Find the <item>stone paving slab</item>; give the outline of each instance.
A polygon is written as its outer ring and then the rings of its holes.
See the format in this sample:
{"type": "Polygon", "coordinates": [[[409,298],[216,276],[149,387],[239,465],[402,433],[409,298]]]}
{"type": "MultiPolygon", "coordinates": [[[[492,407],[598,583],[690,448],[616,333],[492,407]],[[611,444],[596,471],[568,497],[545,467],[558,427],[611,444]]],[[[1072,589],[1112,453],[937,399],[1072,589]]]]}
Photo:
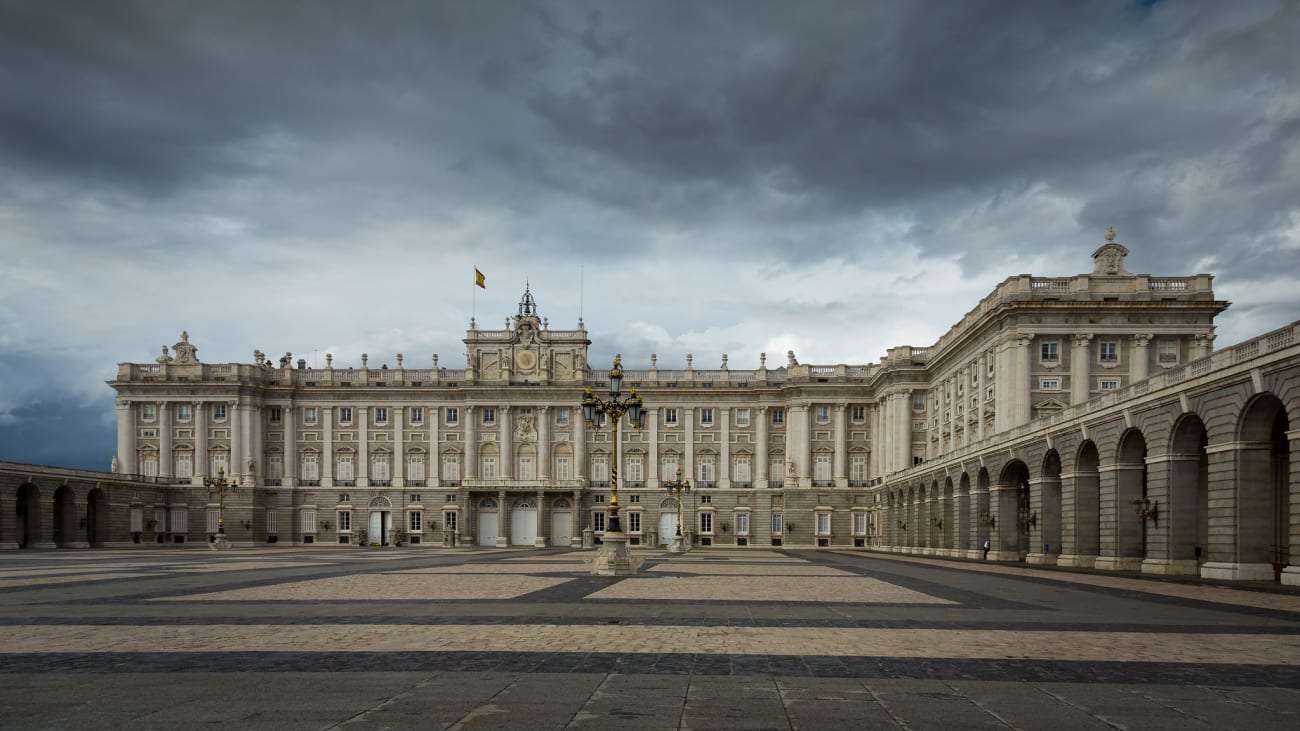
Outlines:
{"type": "Polygon", "coordinates": [[[715,574],[706,576],[648,578],[632,577],[590,595],[592,599],[681,600],[710,600],[840,603],[953,604],[949,600],[914,591],[874,579],[849,575],[830,577],[774,576],[769,582],[730,575],[715,574]]]}
{"type": "Polygon", "coordinates": [[[483,576],[381,573],[296,581],[278,584],[180,596],[157,601],[283,601],[309,600],[376,601],[474,599],[509,599],[564,583],[568,579],[517,575],[497,575],[483,576]]]}

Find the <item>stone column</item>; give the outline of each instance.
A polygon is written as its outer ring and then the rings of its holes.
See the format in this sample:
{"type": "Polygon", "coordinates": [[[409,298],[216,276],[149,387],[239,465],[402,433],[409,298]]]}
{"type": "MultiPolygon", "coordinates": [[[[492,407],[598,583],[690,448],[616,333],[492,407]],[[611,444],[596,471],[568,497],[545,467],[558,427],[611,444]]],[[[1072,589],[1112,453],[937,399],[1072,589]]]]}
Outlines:
{"type": "MultiPolygon", "coordinates": [[[[159,476],[166,478],[174,477],[173,437],[173,430],[171,420],[171,414],[168,402],[160,401],[157,404],[159,427],[159,476]]],[[[199,428],[196,422],[195,429],[199,428]]]]}
{"type": "Polygon", "coordinates": [[[847,429],[847,404],[837,402],[834,406],[834,431],[833,477],[836,487],[847,487],[848,434],[847,429]]]}
{"type": "Polygon", "coordinates": [[[683,479],[689,478],[693,480],[697,477],[694,470],[694,408],[684,407],[681,415],[684,420],[684,443],[682,447],[682,457],[681,470],[683,479]]]}
{"type": "Polygon", "coordinates": [[[512,439],[513,437],[511,425],[510,406],[502,404],[497,407],[499,416],[498,433],[500,460],[499,473],[502,480],[511,480],[515,473],[513,461],[512,439]]]}
{"type": "Polygon", "coordinates": [[[1216,336],[1212,333],[1208,334],[1195,336],[1195,344],[1192,356],[1192,359],[1198,359],[1207,357],[1211,355],[1213,351],[1213,342],[1216,336]]]}
{"type": "Polygon", "coordinates": [[[320,468],[321,482],[321,487],[333,487],[334,446],[333,425],[333,407],[319,407],[322,429],[322,451],[320,468]]]}
{"type": "Polygon", "coordinates": [[[209,430],[207,422],[206,403],[199,401],[192,403],[192,416],[195,426],[195,449],[193,457],[193,478],[190,485],[202,485],[204,481],[209,475],[209,430]]]}
{"type": "Polygon", "coordinates": [[[768,469],[769,445],[768,421],[769,417],[768,407],[759,405],[756,409],[756,416],[757,420],[756,429],[755,464],[754,484],[758,488],[767,488],[769,483],[768,469]]]}
{"type": "Polygon", "coordinates": [[[550,406],[541,406],[538,408],[537,429],[538,477],[543,484],[550,482],[552,473],[552,448],[550,432],[550,406]]]}
{"type": "Polygon", "coordinates": [[[498,510],[498,527],[496,539],[496,548],[505,548],[509,546],[510,518],[510,512],[507,500],[507,493],[503,490],[499,490],[497,494],[498,510]]]}
{"type": "Polygon", "coordinates": [[[291,404],[287,404],[282,407],[282,415],[284,426],[284,446],[283,485],[290,487],[296,486],[299,460],[299,453],[297,445],[296,424],[296,408],[291,404]]]}
{"type": "Polygon", "coordinates": [[[1015,397],[1019,387],[1016,365],[1016,339],[1011,336],[996,345],[996,359],[994,383],[995,387],[995,433],[1003,432],[1014,426],[1015,410],[1015,397]]]}
{"type": "Polygon", "coordinates": [[[477,410],[475,406],[468,405],[463,408],[464,414],[465,456],[465,462],[463,476],[463,480],[476,480],[478,476],[478,439],[476,417],[477,419],[477,410]]]}
{"type": "Polygon", "coordinates": [[[393,451],[395,464],[390,465],[390,474],[393,486],[398,488],[405,487],[406,471],[406,460],[404,438],[404,406],[400,405],[390,406],[394,440],[393,451]]]}
{"type": "Polygon", "coordinates": [[[891,472],[893,459],[892,452],[893,432],[892,409],[892,394],[885,394],[878,397],[877,412],[878,427],[873,437],[876,447],[875,452],[878,456],[879,470],[876,476],[883,477],[891,472]]]}
{"type": "Polygon", "coordinates": [[[982,441],[986,436],[986,427],[983,413],[986,400],[986,386],[988,363],[984,361],[987,357],[987,353],[983,358],[977,359],[974,366],[977,375],[975,385],[976,391],[977,427],[976,438],[982,441]]]}
{"type": "Polygon", "coordinates": [[[572,498],[573,508],[572,512],[573,516],[573,524],[571,530],[570,547],[575,548],[581,547],[583,530],[586,524],[585,519],[585,510],[583,506],[582,496],[583,492],[581,489],[574,489],[572,498]]]}
{"type": "Polygon", "coordinates": [[[907,469],[912,464],[912,436],[911,413],[911,403],[912,391],[906,390],[897,395],[897,426],[898,430],[897,449],[897,460],[898,470],[907,469]]]}
{"type": "Polygon", "coordinates": [[[543,548],[549,543],[551,523],[550,525],[549,515],[550,511],[547,503],[545,491],[540,489],[536,492],[537,510],[537,527],[534,547],[543,548]]]}
{"type": "Polygon", "coordinates": [[[357,487],[369,487],[369,446],[368,431],[371,409],[367,406],[360,406],[356,408],[358,430],[357,463],[354,467],[357,487]]]}
{"type": "Polygon", "coordinates": [[[429,479],[428,486],[440,486],[442,457],[440,446],[440,410],[436,407],[429,407],[426,423],[429,431],[428,449],[427,453],[430,464],[426,467],[426,478],[429,479]]]}
{"type": "Polygon", "coordinates": [[[244,435],[239,427],[242,413],[238,400],[229,402],[227,422],[229,429],[230,461],[226,477],[238,484],[242,483],[241,476],[245,470],[244,461],[246,454],[244,446],[244,435]]]}
{"type": "Polygon", "coordinates": [[[1149,364],[1150,360],[1149,349],[1150,342],[1153,336],[1149,334],[1136,334],[1134,338],[1134,346],[1130,356],[1130,382],[1136,382],[1147,379],[1149,375],[1149,364]]]}
{"type": "Polygon", "coordinates": [[[137,455],[135,417],[131,400],[118,400],[117,405],[117,445],[118,471],[123,474],[137,474],[137,455]]]}
{"type": "Polygon", "coordinates": [[[730,408],[719,408],[720,426],[720,460],[718,476],[718,484],[720,488],[730,488],[730,408]]]}
{"type": "Polygon", "coordinates": [[[1074,337],[1071,360],[1071,404],[1078,404],[1088,400],[1091,387],[1090,378],[1090,343],[1093,334],[1079,334],[1074,337]]]}
{"type": "Polygon", "coordinates": [[[656,489],[660,488],[659,463],[659,449],[658,424],[660,412],[660,408],[648,408],[646,418],[648,435],[647,478],[646,485],[648,489],[656,489]]]}
{"type": "MultiPolygon", "coordinates": [[[[586,423],[579,412],[573,420],[573,431],[574,439],[573,448],[574,460],[573,469],[575,478],[584,482],[588,479],[589,469],[587,461],[586,423]]],[[[580,526],[575,526],[574,531],[580,533],[580,526]]],[[[575,503],[575,511],[578,509],[575,503]]],[[[580,491],[576,494],[581,495],[580,491]]]]}
{"type": "Polygon", "coordinates": [[[1031,394],[1032,382],[1031,370],[1033,339],[1033,335],[1021,335],[1017,342],[1015,378],[1016,380],[1013,427],[1027,423],[1030,419],[1032,400],[1031,394]]]}
{"type": "Polygon", "coordinates": [[[245,431],[249,436],[249,441],[247,445],[248,453],[254,458],[253,468],[246,484],[253,485],[264,485],[265,467],[265,450],[262,414],[260,406],[255,403],[250,403],[245,406],[243,413],[243,422],[245,431]]]}

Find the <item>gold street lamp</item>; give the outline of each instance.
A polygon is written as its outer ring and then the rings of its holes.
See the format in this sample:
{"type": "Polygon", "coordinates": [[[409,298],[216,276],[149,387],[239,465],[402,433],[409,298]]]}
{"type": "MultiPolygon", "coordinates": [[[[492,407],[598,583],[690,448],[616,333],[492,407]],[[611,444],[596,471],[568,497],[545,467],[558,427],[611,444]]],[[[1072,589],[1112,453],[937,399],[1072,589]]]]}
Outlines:
{"type": "Polygon", "coordinates": [[[682,481],[679,469],[675,480],[663,482],[663,487],[668,493],[675,496],[677,501],[676,519],[676,534],[669,551],[678,552],[684,552],[688,550],[683,538],[682,527],[682,507],[684,494],[689,493],[691,489],[690,480],[682,481]]]}
{"type": "MultiPolygon", "coordinates": [[[[609,400],[596,396],[590,387],[585,388],[581,404],[585,423],[594,430],[598,428],[598,415],[606,416],[612,428],[612,442],[616,455],[619,442],[618,432],[621,419],[626,414],[631,427],[639,429],[644,426],[645,414],[641,397],[633,387],[627,396],[620,398],[623,375],[620,356],[616,356],[608,374],[609,400]]],[[[610,497],[607,529],[602,541],[602,549],[592,569],[593,573],[603,575],[627,575],[635,572],[627,552],[627,537],[622,533],[619,512],[617,473],[617,458],[611,461],[610,478],[610,497]]]]}
{"type": "Polygon", "coordinates": [[[223,467],[219,467],[217,476],[213,478],[204,478],[204,484],[210,494],[215,493],[218,500],[218,532],[215,542],[224,546],[227,541],[224,529],[224,497],[227,492],[235,492],[237,485],[237,480],[226,480],[223,467]]]}

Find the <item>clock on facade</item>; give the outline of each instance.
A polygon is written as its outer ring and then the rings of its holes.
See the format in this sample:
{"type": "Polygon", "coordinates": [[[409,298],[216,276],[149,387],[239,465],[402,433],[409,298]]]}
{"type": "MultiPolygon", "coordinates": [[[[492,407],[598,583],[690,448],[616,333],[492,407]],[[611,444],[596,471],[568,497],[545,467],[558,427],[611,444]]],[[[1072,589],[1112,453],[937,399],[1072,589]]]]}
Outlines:
{"type": "Polygon", "coordinates": [[[536,354],[529,350],[522,350],[517,353],[515,358],[516,364],[521,370],[530,370],[535,367],[537,360],[536,354]]]}

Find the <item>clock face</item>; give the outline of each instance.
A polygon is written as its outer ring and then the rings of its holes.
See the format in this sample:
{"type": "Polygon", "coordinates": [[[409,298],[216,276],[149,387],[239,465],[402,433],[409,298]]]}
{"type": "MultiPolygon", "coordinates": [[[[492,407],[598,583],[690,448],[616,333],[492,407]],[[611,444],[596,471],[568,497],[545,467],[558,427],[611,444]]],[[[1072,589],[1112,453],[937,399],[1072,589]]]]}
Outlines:
{"type": "Polygon", "coordinates": [[[531,370],[537,364],[537,358],[534,352],[527,350],[522,350],[517,353],[515,358],[516,364],[521,370],[531,370]]]}

